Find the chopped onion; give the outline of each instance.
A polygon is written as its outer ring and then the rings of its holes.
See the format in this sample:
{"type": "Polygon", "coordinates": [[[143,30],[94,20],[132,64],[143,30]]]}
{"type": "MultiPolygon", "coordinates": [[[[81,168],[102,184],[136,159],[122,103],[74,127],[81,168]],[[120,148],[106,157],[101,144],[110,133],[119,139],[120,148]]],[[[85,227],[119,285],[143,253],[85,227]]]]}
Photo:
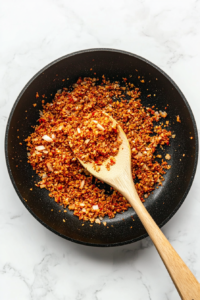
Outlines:
{"type": "Polygon", "coordinates": [[[94,205],[92,206],[93,210],[98,210],[99,209],[98,205],[94,205]]]}
{"type": "Polygon", "coordinates": [[[135,156],[135,158],[139,158],[143,156],[141,152],[137,152],[139,153],[135,156]]]}
{"type": "Polygon", "coordinates": [[[95,120],[91,120],[95,123],[99,123],[95,120]]]}
{"type": "Polygon", "coordinates": [[[62,89],[60,89],[56,91],[58,92],[56,93],[61,94],[62,93],[62,89]]]}
{"type": "Polygon", "coordinates": [[[32,155],[28,152],[27,155],[28,157],[32,155]]]}
{"type": "Polygon", "coordinates": [[[52,142],[53,141],[48,135],[44,135],[42,138],[46,141],[48,142],[52,142]]]}
{"type": "Polygon", "coordinates": [[[86,209],[84,208],[83,207],[82,212],[86,212],[86,209]]]}
{"type": "Polygon", "coordinates": [[[64,204],[68,204],[69,202],[69,198],[65,198],[64,202],[66,203],[64,204]]]}
{"type": "Polygon", "coordinates": [[[83,188],[85,184],[85,180],[82,180],[80,185],[80,189],[82,189],[83,188]]]}
{"type": "Polygon", "coordinates": [[[40,187],[41,188],[45,188],[47,186],[45,184],[41,184],[40,187]]]}
{"type": "Polygon", "coordinates": [[[65,110],[66,115],[69,115],[70,113],[70,111],[69,110],[65,110]]]}
{"type": "Polygon", "coordinates": [[[49,171],[53,172],[53,169],[51,163],[47,163],[47,167],[49,171]]]}
{"type": "Polygon", "coordinates": [[[142,169],[147,170],[149,170],[149,168],[145,163],[142,167],[142,169]]]}
{"type": "Polygon", "coordinates": [[[165,159],[170,160],[171,159],[171,155],[170,154],[166,154],[165,159]]]}
{"type": "Polygon", "coordinates": [[[101,126],[98,122],[97,127],[101,130],[105,130],[103,126],[101,126]]]}
{"type": "Polygon", "coordinates": [[[81,208],[82,207],[86,205],[84,203],[80,203],[81,208]]]}
{"type": "Polygon", "coordinates": [[[57,130],[62,130],[63,129],[63,125],[59,126],[57,130]]]}
{"type": "Polygon", "coordinates": [[[97,218],[95,221],[95,223],[100,224],[101,224],[100,219],[97,218]]]}
{"type": "Polygon", "coordinates": [[[87,145],[89,143],[90,139],[86,139],[85,142],[87,145]]]}
{"type": "Polygon", "coordinates": [[[163,111],[159,111],[160,115],[165,118],[167,116],[167,112],[163,111]]]}
{"type": "Polygon", "coordinates": [[[80,128],[77,128],[77,132],[80,133],[81,132],[80,128]]]}
{"type": "Polygon", "coordinates": [[[57,137],[55,136],[57,135],[53,134],[51,135],[52,139],[55,139],[57,137]]]}
{"type": "Polygon", "coordinates": [[[47,174],[45,172],[42,176],[42,178],[46,178],[47,176],[47,174]]]}
{"type": "Polygon", "coordinates": [[[35,149],[39,151],[41,151],[45,149],[46,148],[42,145],[40,146],[36,146],[35,149]]]}

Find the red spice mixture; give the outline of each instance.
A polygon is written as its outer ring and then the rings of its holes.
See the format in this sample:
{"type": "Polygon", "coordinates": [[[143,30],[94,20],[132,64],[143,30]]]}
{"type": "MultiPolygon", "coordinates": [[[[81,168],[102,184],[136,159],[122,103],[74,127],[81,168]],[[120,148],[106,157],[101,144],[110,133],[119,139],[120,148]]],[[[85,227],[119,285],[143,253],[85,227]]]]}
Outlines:
{"type": "Polygon", "coordinates": [[[91,113],[82,113],[82,117],[77,117],[80,123],[77,128],[71,128],[68,133],[68,137],[69,144],[76,156],[85,163],[89,162],[93,163],[93,167],[96,171],[100,171],[100,166],[104,161],[109,160],[106,164],[107,169],[110,170],[111,165],[115,164],[115,160],[114,156],[118,155],[119,147],[122,142],[118,136],[119,130],[117,124],[107,115],[101,111],[98,110],[91,113]]]}
{"type": "MultiPolygon", "coordinates": [[[[169,139],[172,134],[160,125],[154,127],[153,122],[167,116],[166,112],[157,112],[150,108],[146,108],[141,104],[139,88],[135,88],[133,84],[127,83],[126,77],[124,80],[125,86],[121,87],[118,82],[113,82],[107,81],[103,75],[102,83],[98,84],[99,79],[93,78],[79,78],[72,91],[66,88],[57,92],[52,103],[48,103],[43,107],[43,111],[39,120],[40,125],[35,126],[35,130],[26,140],[28,148],[28,161],[42,180],[36,185],[41,188],[45,188],[50,191],[49,197],[54,197],[56,202],[74,211],[74,213],[81,220],[87,220],[98,223],[107,215],[112,218],[118,213],[124,212],[131,206],[125,198],[118,192],[114,191],[112,195],[107,195],[104,190],[99,189],[96,185],[92,183],[93,176],[87,173],[79,162],[69,145],[70,141],[72,148],[80,150],[75,155],[87,155],[88,159],[92,159],[96,161],[96,165],[110,155],[106,144],[108,135],[112,135],[113,139],[111,143],[115,143],[116,139],[117,133],[111,129],[112,125],[108,123],[107,130],[97,129],[98,142],[89,141],[87,146],[77,145],[82,126],[87,126],[89,131],[89,126],[93,119],[97,121],[102,127],[107,126],[101,123],[101,110],[114,118],[122,128],[126,134],[130,144],[132,153],[132,173],[133,179],[138,181],[135,185],[140,198],[143,202],[155,188],[156,183],[162,185],[164,171],[172,166],[162,159],[161,163],[155,161],[154,153],[158,145],[169,144],[169,139]],[[127,94],[131,100],[124,99],[127,94]],[[90,121],[84,125],[84,121],[90,121]]],[[[90,137],[82,133],[85,141],[94,137],[93,127],[90,137]]],[[[114,145],[112,155],[118,152],[119,144],[114,145]]]]}

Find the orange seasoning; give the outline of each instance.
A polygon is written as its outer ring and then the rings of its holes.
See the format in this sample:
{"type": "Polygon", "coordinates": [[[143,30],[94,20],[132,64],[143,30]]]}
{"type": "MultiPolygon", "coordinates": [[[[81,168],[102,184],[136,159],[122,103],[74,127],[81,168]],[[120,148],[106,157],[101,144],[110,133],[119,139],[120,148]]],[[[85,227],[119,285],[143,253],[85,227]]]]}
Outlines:
{"type": "Polygon", "coordinates": [[[118,82],[110,83],[103,75],[102,84],[97,78],[79,78],[71,90],[64,89],[57,92],[52,103],[43,104],[43,110],[34,132],[26,140],[28,149],[28,161],[41,179],[37,184],[38,187],[49,190],[49,196],[55,199],[57,203],[74,211],[74,215],[78,216],[82,220],[99,223],[107,215],[111,218],[115,217],[116,213],[121,213],[127,210],[130,206],[127,200],[118,192],[114,190],[113,195],[109,195],[92,183],[93,176],[88,173],[79,162],[77,156],[86,161],[94,161],[94,167],[98,169],[105,160],[110,156],[110,163],[107,170],[115,163],[115,156],[118,152],[120,144],[117,140],[118,128],[113,128],[110,118],[106,118],[102,111],[113,117],[122,128],[126,134],[130,144],[132,157],[132,174],[134,181],[137,177],[136,188],[141,200],[146,199],[155,188],[156,184],[162,185],[163,175],[171,167],[163,158],[161,163],[155,160],[154,154],[158,145],[169,145],[169,139],[172,133],[159,125],[152,124],[167,116],[165,111],[156,111],[151,108],[145,108],[141,103],[139,89],[125,82],[122,88],[118,82]],[[130,100],[125,100],[126,93],[130,100]]]}

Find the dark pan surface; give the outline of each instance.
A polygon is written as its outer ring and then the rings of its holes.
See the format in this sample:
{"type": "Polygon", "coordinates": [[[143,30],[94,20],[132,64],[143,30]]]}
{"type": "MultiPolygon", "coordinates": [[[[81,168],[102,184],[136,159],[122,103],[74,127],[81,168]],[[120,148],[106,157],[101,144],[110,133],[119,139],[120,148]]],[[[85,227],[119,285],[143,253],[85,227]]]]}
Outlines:
{"type": "Polygon", "coordinates": [[[74,53],[63,57],[48,65],[34,76],[23,89],[15,102],[8,121],[5,142],[5,148],[7,165],[10,176],[17,193],[23,203],[36,219],[53,232],[69,240],[79,243],[95,246],[114,246],[134,242],[147,236],[146,231],[134,211],[130,209],[122,214],[118,214],[115,218],[110,220],[106,216],[107,227],[97,224],[92,227],[87,222],[82,227],[82,222],[68,210],[67,213],[48,196],[48,191],[35,187],[34,183],[38,178],[32,168],[27,162],[26,146],[23,140],[34,130],[30,127],[36,124],[39,115],[39,111],[42,107],[41,102],[41,95],[45,94],[49,103],[58,89],[71,85],[81,76],[95,76],[100,77],[104,75],[111,80],[119,80],[130,75],[129,82],[133,82],[141,91],[142,104],[146,106],[154,105],[159,110],[163,110],[166,106],[168,114],[167,120],[172,124],[171,129],[177,138],[171,140],[171,147],[166,147],[165,153],[169,153],[173,156],[170,162],[172,167],[167,173],[162,187],[156,189],[146,201],[144,205],[157,223],[161,227],[173,216],[184,200],[191,186],[195,174],[198,156],[198,141],[196,125],[192,112],[184,96],[174,82],[160,69],[148,61],[131,53],[109,49],[92,49],[74,53]],[[176,115],[180,115],[181,123],[176,123],[176,115]],[[144,76],[145,83],[141,83],[138,76],[144,76]],[[36,92],[40,94],[40,99],[35,97],[36,92]],[[38,103],[36,107],[32,107],[34,103],[38,103]],[[147,99],[148,94],[153,96],[147,99]],[[67,219],[64,224],[63,218],[67,219]]]}

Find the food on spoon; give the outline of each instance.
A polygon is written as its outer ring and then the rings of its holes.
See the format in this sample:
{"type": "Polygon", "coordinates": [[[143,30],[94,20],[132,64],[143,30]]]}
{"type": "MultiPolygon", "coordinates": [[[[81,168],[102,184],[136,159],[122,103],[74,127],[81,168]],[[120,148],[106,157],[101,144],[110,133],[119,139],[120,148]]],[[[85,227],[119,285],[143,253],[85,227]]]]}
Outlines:
{"type": "MultiPolygon", "coordinates": [[[[133,179],[136,180],[135,186],[142,202],[145,200],[155,188],[156,184],[162,185],[163,175],[170,166],[163,158],[160,163],[155,160],[155,153],[157,146],[169,145],[169,139],[171,136],[171,132],[163,128],[162,124],[155,125],[154,123],[167,116],[167,112],[156,111],[150,107],[144,107],[141,103],[139,89],[134,87],[133,83],[129,83],[124,79],[124,86],[120,86],[119,82],[111,82],[104,77],[101,84],[97,78],[79,78],[70,91],[66,88],[57,92],[52,103],[45,104],[39,120],[39,125],[35,126],[34,132],[26,139],[28,150],[28,161],[41,179],[37,184],[38,187],[45,188],[50,191],[49,196],[54,198],[57,203],[74,211],[74,215],[78,216],[80,220],[90,220],[92,223],[97,219],[101,221],[106,214],[110,218],[114,217],[116,213],[121,213],[127,210],[130,206],[127,200],[118,192],[114,190],[110,196],[106,192],[98,187],[99,180],[93,178],[83,167],[78,160],[69,145],[70,141],[74,146],[74,141],[78,142],[77,136],[82,134],[81,123],[89,114],[89,121],[93,119],[97,121],[96,125],[99,137],[104,135],[105,124],[99,120],[101,110],[114,118],[122,128],[127,136],[131,149],[132,173],[133,179]],[[76,137],[72,138],[76,131],[76,137]],[[125,100],[126,96],[129,100],[125,100]]],[[[90,138],[85,136],[85,152],[90,146],[90,138]]],[[[98,138],[99,146],[103,150],[103,139],[98,138]]],[[[103,160],[102,156],[99,152],[97,157],[103,160]]],[[[112,132],[113,139],[117,136],[112,132]]],[[[87,156],[92,158],[90,151],[87,156]]],[[[117,150],[120,145],[116,145],[117,150]]]]}
{"type": "Polygon", "coordinates": [[[91,113],[87,113],[83,115],[80,119],[80,123],[77,128],[72,128],[70,131],[68,136],[69,144],[71,148],[77,157],[85,163],[92,163],[95,171],[100,171],[100,167],[106,160],[106,167],[109,171],[111,165],[115,164],[115,160],[114,156],[118,155],[119,147],[122,142],[118,136],[119,132],[118,126],[113,121],[110,117],[101,111],[98,110],[91,113]]]}

